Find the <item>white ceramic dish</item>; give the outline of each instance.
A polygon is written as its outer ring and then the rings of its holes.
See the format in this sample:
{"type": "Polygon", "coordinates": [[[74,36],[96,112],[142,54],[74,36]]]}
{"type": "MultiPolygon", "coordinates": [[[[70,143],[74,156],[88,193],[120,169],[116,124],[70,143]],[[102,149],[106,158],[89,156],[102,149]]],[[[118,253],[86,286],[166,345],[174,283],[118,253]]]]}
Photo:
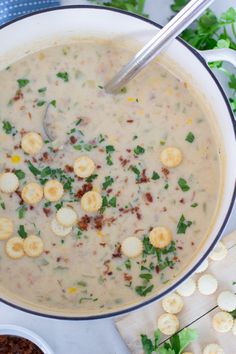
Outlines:
{"type": "MultiPolygon", "coordinates": [[[[43,308],[39,305],[32,304],[5,291],[1,291],[1,300],[6,303],[29,312],[45,316],[66,319],[90,319],[116,315],[127,312],[159,299],[171,291],[192,274],[213,248],[220,238],[230,216],[235,198],[236,160],[236,143],[235,139],[236,127],[235,120],[226,97],[220,85],[208,67],[202,55],[182,41],[178,39],[166,50],[166,55],[173,62],[188,76],[188,80],[196,87],[200,95],[211,107],[220,138],[224,162],[224,175],[222,187],[222,197],[220,201],[216,220],[210,232],[198,253],[192,257],[192,261],[176,279],[166,285],[161,292],[146,299],[142,299],[137,303],[124,307],[117,307],[116,311],[108,311],[104,313],[99,313],[79,315],[76,311],[68,312],[62,310],[43,308]]],[[[155,34],[160,26],[146,19],[117,10],[90,6],[70,6],[40,12],[34,15],[30,15],[1,27],[0,34],[0,69],[22,57],[27,54],[58,43],[65,43],[79,37],[128,38],[139,41],[141,45],[146,42],[155,34]]],[[[204,53],[213,60],[226,59],[236,64],[235,54],[229,50],[204,53]]]]}
{"type": "Polygon", "coordinates": [[[26,338],[27,339],[32,342],[40,348],[44,354],[54,354],[53,350],[52,350],[46,342],[39,336],[35,333],[25,328],[19,326],[11,325],[0,325],[0,336],[3,335],[8,335],[26,338]]]}

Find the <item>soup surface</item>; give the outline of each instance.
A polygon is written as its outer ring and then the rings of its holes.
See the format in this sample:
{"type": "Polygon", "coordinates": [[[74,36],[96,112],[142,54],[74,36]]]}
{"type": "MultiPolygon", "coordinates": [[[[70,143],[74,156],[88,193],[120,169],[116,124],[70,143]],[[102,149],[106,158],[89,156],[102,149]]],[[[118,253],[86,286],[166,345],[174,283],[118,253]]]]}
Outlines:
{"type": "Polygon", "coordinates": [[[173,279],[190,261],[207,234],[214,215],[219,192],[220,166],[216,141],[204,109],[194,96],[187,83],[178,79],[157,62],[152,63],[135,79],[117,95],[106,95],[102,85],[133,55],[129,50],[113,42],[91,40],[85,41],[81,40],[75,45],[53,47],[28,56],[0,72],[1,91],[0,100],[0,165],[2,175],[0,209],[0,281],[1,287],[33,303],[40,304],[48,308],[75,309],[77,313],[103,311],[135,303],[150,295],[159,292],[165,283],[173,279]],[[53,143],[46,134],[42,124],[46,114],[45,124],[53,143]],[[43,241],[30,243],[31,234],[43,241]],[[48,181],[52,184],[52,188],[45,189],[48,181]],[[41,134],[36,136],[28,132],[41,134]]]}

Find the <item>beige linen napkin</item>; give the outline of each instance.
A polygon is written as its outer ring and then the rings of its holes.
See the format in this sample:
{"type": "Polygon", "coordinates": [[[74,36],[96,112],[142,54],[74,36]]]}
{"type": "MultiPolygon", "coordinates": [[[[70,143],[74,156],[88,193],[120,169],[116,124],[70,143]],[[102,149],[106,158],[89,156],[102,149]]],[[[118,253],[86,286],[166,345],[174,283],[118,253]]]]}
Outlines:
{"type": "MultiPolygon", "coordinates": [[[[178,316],[181,329],[191,324],[191,328],[196,328],[199,334],[199,340],[189,348],[196,354],[202,353],[202,348],[209,343],[217,343],[223,347],[226,354],[236,354],[236,337],[231,332],[222,334],[216,333],[211,324],[213,315],[219,310],[216,306],[217,295],[224,290],[230,290],[236,292],[236,285],[232,283],[236,281],[236,231],[231,234],[224,237],[223,241],[228,249],[228,256],[223,260],[218,262],[210,261],[209,267],[205,273],[213,274],[218,279],[218,288],[215,294],[208,296],[201,295],[197,290],[192,296],[184,298],[184,308],[178,316]]],[[[115,324],[119,332],[123,338],[129,349],[132,354],[142,354],[143,352],[140,340],[140,334],[146,334],[152,337],[154,331],[157,327],[157,318],[164,312],[159,301],[145,307],[144,309],[138,310],[128,315],[119,318],[115,320],[115,324]]],[[[193,276],[196,281],[201,275],[197,274],[193,276]]],[[[161,338],[161,342],[168,338],[163,335],[161,338]]]]}

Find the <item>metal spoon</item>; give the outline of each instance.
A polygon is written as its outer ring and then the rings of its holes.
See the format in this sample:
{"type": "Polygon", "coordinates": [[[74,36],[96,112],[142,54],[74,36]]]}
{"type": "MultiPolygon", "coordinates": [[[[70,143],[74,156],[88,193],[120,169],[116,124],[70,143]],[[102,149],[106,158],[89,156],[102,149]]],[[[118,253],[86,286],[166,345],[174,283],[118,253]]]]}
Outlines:
{"type": "Polygon", "coordinates": [[[120,92],[121,88],[125,86],[130,80],[162,51],[185,29],[200,15],[202,14],[205,9],[209,7],[214,0],[191,0],[175,17],[171,19],[169,23],[165,26],[137,53],[131,61],[127,64],[106,84],[104,88],[107,93],[115,93],[120,92]]]}

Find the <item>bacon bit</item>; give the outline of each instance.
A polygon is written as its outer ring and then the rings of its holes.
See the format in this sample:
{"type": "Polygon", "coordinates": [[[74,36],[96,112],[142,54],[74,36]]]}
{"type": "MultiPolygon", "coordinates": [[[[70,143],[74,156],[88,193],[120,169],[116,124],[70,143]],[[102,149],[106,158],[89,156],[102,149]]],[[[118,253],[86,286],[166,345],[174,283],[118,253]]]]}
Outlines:
{"type": "Polygon", "coordinates": [[[168,176],[170,172],[167,168],[164,167],[163,166],[161,170],[165,177],[168,178],[168,176]]]}
{"type": "Polygon", "coordinates": [[[50,253],[50,251],[48,250],[44,250],[44,252],[46,255],[50,253]]]}
{"type": "Polygon", "coordinates": [[[73,166],[67,164],[66,166],[65,164],[65,168],[64,168],[66,172],[71,173],[74,171],[73,166]]]}
{"type": "Polygon", "coordinates": [[[33,162],[36,163],[37,163],[37,159],[34,157],[32,157],[33,162]]]}
{"type": "Polygon", "coordinates": [[[185,202],[184,198],[182,198],[178,201],[182,204],[185,204],[185,202]]]}
{"type": "Polygon", "coordinates": [[[99,215],[95,217],[94,218],[94,224],[96,229],[101,230],[103,226],[103,221],[104,217],[103,215],[99,215]]]}
{"type": "Polygon", "coordinates": [[[21,192],[17,190],[15,192],[20,199],[19,204],[22,205],[24,204],[24,200],[22,199],[21,192]]]}
{"type": "Polygon", "coordinates": [[[43,208],[43,212],[45,213],[46,217],[48,217],[52,214],[52,210],[49,208],[43,208]]]}
{"type": "Polygon", "coordinates": [[[23,99],[24,96],[21,90],[19,88],[16,92],[15,96],[13,98],[14,101],[16,101],[20,99],[23,99]]]}
{"type": "Polygon", "coordinates": [[[110,268],[110,260],[108,260],[104,262],[105,270],[103,273],[105,275],[112,275],[112,272],[110,268]]]}
{"type": "Polygon", "coordinates": [[[97,169],[101,169],[101,165],[97,165],[96,167],[97,169]]]}
{"type": "Polygon", "coordinates": [[[124,273],[124,280],[127,281],[132,281],[132,276],[127,273],[124,273]]]}
{"type": "Polygon", "coordinates": [[[29,119],[32,119],[32,115],[29,111],[28,113],[29,119]]]}
{"type": "Polygon", "coordinates": [[[181,250],[183,250],[183,247],[181,246],[176,247],[181,250]]]}
{"type": "Polygon", "coordinates": [[[79,189],[75,196],[79,199],[82,198],[83,195],[88,192],[92,190],[93,188],[92,183],[86,183],[88,184],[84,184],[80,190],[79,189]]]}
{"type": "Polygon", "coordinates": [[[121,245],[119,242],[116,247],[115,251],[112,255],[113,258],[121,258],[122,257],[121,250],[121,245]]]}
{"type": "Polygon", "coordinates": [[[121,156],[120,155],[119,159],[121,163],[122,167],[124,167],[128,164],[130,160],[126,159],[125,159],[121,156]]]}
{"type": "Polygon", "coordinates": [[[155,269],[156,273],[159,274],[160,270],[159,266],[157,265],[156,264],[155,269]]]}
{"type": "Polygon", "coordinates": [[[168,210],[166,209],[168,208],[164,207],[159,211],[162,212],[166,212],[168,210]]]}
{"type": "Polygon", "coordinates": [[[191,244],[193,246],[196,244],[192,241],[191,244]]]}
{"type": "Polygon", "coordinates": [[[135,121],[131,119],[129,119],[128,121],[127,119],[127,123],[133,123],[135,121]]]}
{"type": "Polygon", "coordinates": [[[130,214],[136,214],[137,219],[140,220],[142,217],[139,211],[139,207],[137,205],[136,207],[124,209],[125,208],[119,208],[119,211],[124,214],[126,214],[130,212],[132,213],[130,214]]]}
{"type": "Polygon", "coordinates": [[[79,228],[83,231],[87,231],[89,223],[90,223],[90,217],[88,215],[84,215],[78,222],[78,224],[79,228]]]}
{"type": "Polygon", "coordinates": [[[106,245],[106,243],[99,243],[99,245],[101,245],[103,247],[107,246],[106,245]]]}
{"type": "Polygon", "coordinates": [[[112,192],[112,188],[109,188],[107,191],[108,195],[109,194],[112,192]]]}
{"type": "Polygon", "coordinates": [[[146,169],[143,169],[142,171],[141,178],[137,181],[136,182],[137,184],[146,183],[150,181],[150,177],[149,179],[146,175],[146,169]]]}
{"type": "Polygon", "coordinates": [[[145,194],[145,198],[146,198],[148,202],[152,203],[153,202],[153,198],[151,194],[151,192],[150,194],[149,192],[145,194]]]}
{"type": "Polygon", "coordinates": [[[131,151],[131,149],[126,149],[126,150],[129,154],[131,151]]]}
{"type": "Polygon", "coordinates": [[[74,144],[77,142],[77,138],[73,136],[70,137],[70,141],[73,145],[74,144]]]}
{"type": "Polygon", "coordinates": [[[61,257],[57,257],[56,260],[56,262],[60,262],[61,261],[61,257]]]}
{"type": "Polygon", "coordinates": [[[30,208],[30,210],[34,210],[34,206],[31,205],[30,208]]]}

